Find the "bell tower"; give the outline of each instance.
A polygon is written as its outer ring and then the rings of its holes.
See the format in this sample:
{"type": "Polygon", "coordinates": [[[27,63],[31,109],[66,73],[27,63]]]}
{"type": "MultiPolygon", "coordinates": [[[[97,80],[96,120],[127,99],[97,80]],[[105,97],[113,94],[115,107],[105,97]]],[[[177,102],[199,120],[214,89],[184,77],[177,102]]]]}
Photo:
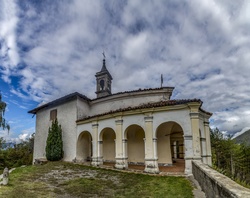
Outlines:
{"type": "Polygon", "coordinates": [[[97,72],[95,76],[96,78],[96,90],[97,98],[103,97],[104,96],[111,95],[111,89],[112,77],[108,70],[107,71],[105,60],[105,55],[103,51],[103,64],[100,72],[97,72]]]}

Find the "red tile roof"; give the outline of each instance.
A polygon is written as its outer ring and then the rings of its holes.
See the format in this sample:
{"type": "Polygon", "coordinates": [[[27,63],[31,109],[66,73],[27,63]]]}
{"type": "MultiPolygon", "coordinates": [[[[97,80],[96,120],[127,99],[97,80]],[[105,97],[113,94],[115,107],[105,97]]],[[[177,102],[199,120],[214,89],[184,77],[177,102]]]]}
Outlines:
{"type": "Polygon", "coordinates": [[[29,113],[36,114],[38,111],[47,107],[52,107],[66,102],[70,101],[74,99],[76,99],[77,96],[87,101],[87,102],[94,101],[99,99],[108,97],[121,94],[128,93],[142,92],[147,91],[156,90],[160,90],[166,88],[174,89],[174,87],[159,87],[161,88],[156,88],[142,89],[134,90],[130,91],[120,92],[106,96],[93,99],[90,99],[84,95],[81,94],[77,92],[72,93],[50,102],[40,106],[29,111],[27,112],[29,113]]]}
{"type": "MultiPolygon", "coordinates": [[[[152,103],[148,103],[133,107],[119,108],[121,109],[112,110],[108,112],[103,113],[94,115],[92,116],[85,117],[77,120],[76,122],[84,121],[89,119],[97,117],[106,115],[115,113],[128,111],[140,109],[154,108],[159,107],[168,106],[172,106],[176,105],[185,104],[192,102],[197,102],[202,104],[202,101],[199,99],[184,99],[180,100],[171,100],[156,102],[152,103]]],[[[212,115],[212,113],[204,111],[204,110],[200,108],[201,111],[209,115],[212,115]]]]}
{"type": "Polygon", "coordinates": [[[165,88],[166,90],[166,88],[170,89],[174,89],[174,87],[159,87],[157,88],[153,88],[143,89],[133,90],[129,91],[119,92],[109,95],[93,99],[90,101],[94,101],[99,99],[108,97],[112,96],[117,95],[128,93],[132,93],[141,92],[148,91],[161,90],[165,88]]]}
{"type": "Polygon", "coordinates": [[[72,93],[68,95],[62,97],[50,102],[40,106],[32,110],[28,111],[28,113],[36,114],[38,111],[47,107],[51,108],[52,107],[56,106],[60,104],[67,103],[65,102],[71,101],[77,98],[77,97],[82,98],[82,99],[88,101],[86,102],[92,101],[89,98],[84,95],[81,94],[77,92],[73,92],[75,93],[72,93]]]}

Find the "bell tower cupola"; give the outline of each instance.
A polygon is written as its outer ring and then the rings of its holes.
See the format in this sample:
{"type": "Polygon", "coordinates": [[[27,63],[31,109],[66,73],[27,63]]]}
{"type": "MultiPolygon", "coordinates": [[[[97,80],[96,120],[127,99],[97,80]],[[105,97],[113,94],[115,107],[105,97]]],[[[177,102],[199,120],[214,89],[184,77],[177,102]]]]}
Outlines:
{"type": "Polygon", "coordinates": [[[97,72],[95,76],[96,78],[96,90],[97,98],[99,98],[105,96],[110,95],[112,94],[111,89],[112,77],[108,70],[107,71],[106,64],[105,55],[103,51],[103,64],[100,72],[97,72]]]}

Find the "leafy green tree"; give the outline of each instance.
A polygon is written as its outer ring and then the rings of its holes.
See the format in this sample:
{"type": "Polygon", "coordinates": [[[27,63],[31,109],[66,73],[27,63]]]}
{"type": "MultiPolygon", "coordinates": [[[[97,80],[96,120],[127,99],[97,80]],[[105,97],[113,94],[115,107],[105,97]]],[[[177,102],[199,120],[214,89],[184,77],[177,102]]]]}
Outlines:
{"type": "MultiPolygon", "coordinates": [[[[27,140],[23,141],[20,143],[5,147],[4,149],[0,150],[0,170],[2,170],[6,167],[10,168],[14,167],[18,167],[22,165],[32,165],[33,153],[34,134],[27,140]]],[[[0,144],[5,142],[6,141],[2,138],[0,138],[0,144]]]]}
{"type": "Polygon", "coordinates": [[[7,129],[9,132],[10,127],[8,123],[6,121],[4,117],[5,110],[7,105],[6,104],[6,103],[2,101],[2,96],[0,92],[0,127],[4,128],[2,129],[7,129]]]}
{"type": "Polygon", "coordinates": [[[52,122],[52,126],[49,128],[48,135],[46,145],[46,156],[47,160],[54,161],[58,161],[62,159],[63,157],[63,149],[62,132],[61,125],[59,125],[57,119],[56,119],[52,122]]]}
{"type": "Polygon", "coordinates": [[[4,153],[2,149],[3,149],[3,145],[5,142],[5,141],[2,136],[0,139],[0,170],[3,170],[4,168],[4,164],[5,166],[4,161],[5,163],[4,158],[4,153]]]}
{"type": "Polygon", "coordinates": [[[224,174],[239,182],[244,185],[244,184],[249,185],[250,183],[250,146],[244,143],[240,144],[236,144],[234,140],[233,140],[229,137],[225,138],[223,134],[220,130],[216,128],[217,129],[211,130],[211,140],[212,156],[213,166],[218,170],[224,174]]]}

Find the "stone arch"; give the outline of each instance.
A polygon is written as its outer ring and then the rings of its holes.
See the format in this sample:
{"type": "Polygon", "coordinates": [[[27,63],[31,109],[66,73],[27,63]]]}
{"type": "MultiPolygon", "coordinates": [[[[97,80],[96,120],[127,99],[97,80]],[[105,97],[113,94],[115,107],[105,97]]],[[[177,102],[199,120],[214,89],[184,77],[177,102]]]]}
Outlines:
{"type": "Polygon", "coordinates": [[[159,165],[172,165],[175,160],[178,159],[184,159],[184,145],[183,130],[181,126],[176,122],[170,121],[162,123],[156,129],[157,145],[158,161],[159,165]]]}
{"type": "Polygon", "coordinates": [[[84,131],[80,133],[78,137],[77,143],[76,156],[76,160],[82,162],[91,161],[92,153],[92,138],[91,133],[87,131],[84,131]]]}
{"type": "Polygon", "coordinates": [[[99,140],[101,141],[101,145],[102,145],[100,149],[101,149],[101,151],[104,163],[105,162],[115,162],[115,142],[116,136],[115,131],[111,128],[107,127],[109,128],[104,128],[101,132],[99,136],[99,140]]]}
{"type": "Polygon", "coordinates": [[[133,124],[133,125],[128,126],[125,131],[124,137],[127,139],[127,149],[128,163],[133,164],[144,164],[145,158],[145,146],[144,141],[145,137],[145,133],[142,127],[138,125],[133,124]]]}

